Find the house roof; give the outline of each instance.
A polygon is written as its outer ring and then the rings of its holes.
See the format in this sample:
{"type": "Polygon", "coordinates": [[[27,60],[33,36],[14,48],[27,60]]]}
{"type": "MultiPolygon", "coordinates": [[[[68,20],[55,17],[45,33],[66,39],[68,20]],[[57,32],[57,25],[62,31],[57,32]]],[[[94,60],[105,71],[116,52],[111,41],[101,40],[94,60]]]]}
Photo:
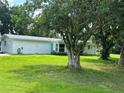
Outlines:
{"type": "Polygon", "coordinates": [[[52,42],[62,42],[62,40],[60,39],[55,38],[41,37],[32,36],[22,35],[15,35],[9,34],[5,34],[4,37],[16,40],[26,40],[35,41],[39,41],[52,42]]]}
{"type": "MultiPolygon", "coordinates": [[[[8,34],[4,34],[4,36],[2,37],[9,38],[15,40],[25,40],[34,41],[38,41],[51,42],[64,42],[62,41],[64,40],[55,38],[41,37],[32,36],[22,35],[16,35],[8,34]]],[[[92,43],[92,40],[88,40],[87,43],[92,43]]]]}

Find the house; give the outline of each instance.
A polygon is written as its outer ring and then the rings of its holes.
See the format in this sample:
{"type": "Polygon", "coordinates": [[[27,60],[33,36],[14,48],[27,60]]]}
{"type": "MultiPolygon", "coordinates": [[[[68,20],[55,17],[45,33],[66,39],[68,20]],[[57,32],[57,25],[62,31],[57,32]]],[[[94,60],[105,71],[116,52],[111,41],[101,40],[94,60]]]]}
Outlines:
{"type": "MultiPolygon", "coordinates": [[[[53,52],[59,52],[63,53],[67,52],[66,47],[62,40],[60,39],[53,38],[39,37],[32,36],[16,35],[6,34],[0,37],[1,42],[0,43],[0,50],[2,53],[15,54],[51,54],[53,52]]],[[[95,45],[91,42],[93,41],[88,41],[87,45],[86,45],[84,53],[91,54],[95,54],[97,53],[95,45]]]]}

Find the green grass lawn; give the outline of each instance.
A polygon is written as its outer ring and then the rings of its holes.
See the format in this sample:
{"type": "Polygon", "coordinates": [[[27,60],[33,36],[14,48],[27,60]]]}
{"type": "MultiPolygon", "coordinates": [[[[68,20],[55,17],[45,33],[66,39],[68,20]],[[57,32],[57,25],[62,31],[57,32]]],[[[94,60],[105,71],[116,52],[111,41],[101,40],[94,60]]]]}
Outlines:
{"type": "Polygon", "coordinates": [[[66,68],[65,67],[67,63],[67,57],[65,56],[61,56],[41,55],[22,55],[18,56],[1,56],[0,59],[0,93],[124,93],[124,70],[117,67],[117,61],[119,57],[120,56],[114,55],[112,55],[112,62],[107,62],[101,61],[98,57],[94,56],[82,56],[81,59],[82,70],[77,71],[73,70],[73,71],[66,68]]]}

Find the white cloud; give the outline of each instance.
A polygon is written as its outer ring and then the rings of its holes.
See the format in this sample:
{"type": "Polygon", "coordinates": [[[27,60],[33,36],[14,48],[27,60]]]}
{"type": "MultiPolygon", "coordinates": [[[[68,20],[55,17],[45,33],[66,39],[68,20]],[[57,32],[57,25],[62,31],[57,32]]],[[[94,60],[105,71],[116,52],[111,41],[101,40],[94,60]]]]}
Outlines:
{"type": "Polygon", "coordinates": [[[10,5],[10,6],[23,4],[25,1],[26,0],[8,0],[8,1],[10,5]]]}
{"type": "Polygon", "coordinates": [[[14,0],[8,0],[9,5],[11,6],[15,5],[14,0]]]}
{"type": "Polygon", "coordinates": [[[9,4],[10,3],[14,2],[14,0],[8,0],[9,4]]]}
{"type": "Polygon", "coordinates": [[[42,13],[42,9],[37,9],[34,13],[33,17],[35,17],[40,14],[42,13]]]}

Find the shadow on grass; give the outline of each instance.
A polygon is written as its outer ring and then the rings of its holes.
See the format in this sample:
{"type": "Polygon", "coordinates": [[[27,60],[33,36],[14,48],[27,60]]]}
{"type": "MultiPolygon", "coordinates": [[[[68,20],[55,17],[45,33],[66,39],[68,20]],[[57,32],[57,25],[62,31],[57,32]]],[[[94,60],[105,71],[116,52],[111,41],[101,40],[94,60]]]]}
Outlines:
{"type": "MultiPolygon", "coordinates": [[[[107,73],[107,70],[106,72],[90,69],[88,69],[84,68],[77,71],[78,70],[72,70],[68,69],[63,66],[51,65],[27,65],[29,66],[25,66],[21,69],[14,70],[8,71],[15,74],[17,76],[15,77],[21,79],[25,82],[38,82],[39,85],[36,86],[36,88],[37,90],[31,90],[36,92],[28,92],[31,93],[45,93],[47,92],[39,92],[42,90],[37,88],[41,88],[44,89],[43,87],[50,89],[50,91],[48,92],[46,93],[53,93],[54,92],[50,92],[51,90],[52,89],[59,87],[58,89],[62,91],[59,93],[63,93],[63,90],[60,88],[64,87],[66,90],[66,85],[69,88],[71,88],[71,86],[75,87],[77,89],[79,88],[76,86],[79,86],[81,90],[83,88],[80,86],[89,86],[98,85],[96,86],[100,85],[105,86],[109,88],[117,88],[121,90],[123,88],[124,84],[121,82],[124,82],[123,77],[124,79],[124,77],[123,73],[107,73]],[[118,76],[122,78],[120,78],[118,80],[118,76]]],[[[101,92],[93,92],[96,93],[103,93],[101,92]]],[[[73,92],[67,92],[70,93],[75,93],[73,92]]],[[[81,93],[83,92],[78,92],[81,93]]],[[[107,92],[102,92],[105,93],[107,92]]],[[[90,88],[92,88],[91,86],[90,88]]],[[[85,93],[84,91],[83,93],[85,93]]]]}
{"type": "Polygon", "coordinates": [[[109,60],[102,60],[100,57],[100,56],[95,57],[97,56],[93,57],[95,58],[91,58],[87,57],[89,58],[85,57],[87,58],[81,57],[81,62],[93,63],[97,63],[110,64],[118,64],[119,58],[116,58],[111,56],[110,58],[109,56],[109,60]]]}
{"type": "Polygon", "coordinates": [[[88,69],[84,68],[77,71],[76,70],[72,70],[68,69],[63,66],[47,65],[31,65],[29,66],[25,66],[21,69],[13,70],[9,72],[11,72],[17,75],[15,76],[17,77],[27,81],[36,81],[40,82],[42,80],[57,81],[61,81],[73,83],[73,82],[76,83],[92,83],[103,82],[107,80],[113,80],[113,77],[117,77],[112,75],[117,75],[117,72],[116,74],[110,73],[105,72],[91,69],[88,69]]]}
{"type": "Polygon", "coordinates": [[[109,64],[117,64],[118,63],[118,59],[116,58],[110,58],[110,60],[103,60],[99,58],[97,59],[91,59],[85,58],[81,58],[81,62],[84,63],[82,62],[87,62],[89,65],[89,63],[94,64],[98,63],[109,64]]]}
{"type": "Polygon", "coordinates": [[[83,62],[92,63],[100,63],[98,59],[93,59],[85,58],[81,58],[80,60],[83,64],[83,62]]]}

